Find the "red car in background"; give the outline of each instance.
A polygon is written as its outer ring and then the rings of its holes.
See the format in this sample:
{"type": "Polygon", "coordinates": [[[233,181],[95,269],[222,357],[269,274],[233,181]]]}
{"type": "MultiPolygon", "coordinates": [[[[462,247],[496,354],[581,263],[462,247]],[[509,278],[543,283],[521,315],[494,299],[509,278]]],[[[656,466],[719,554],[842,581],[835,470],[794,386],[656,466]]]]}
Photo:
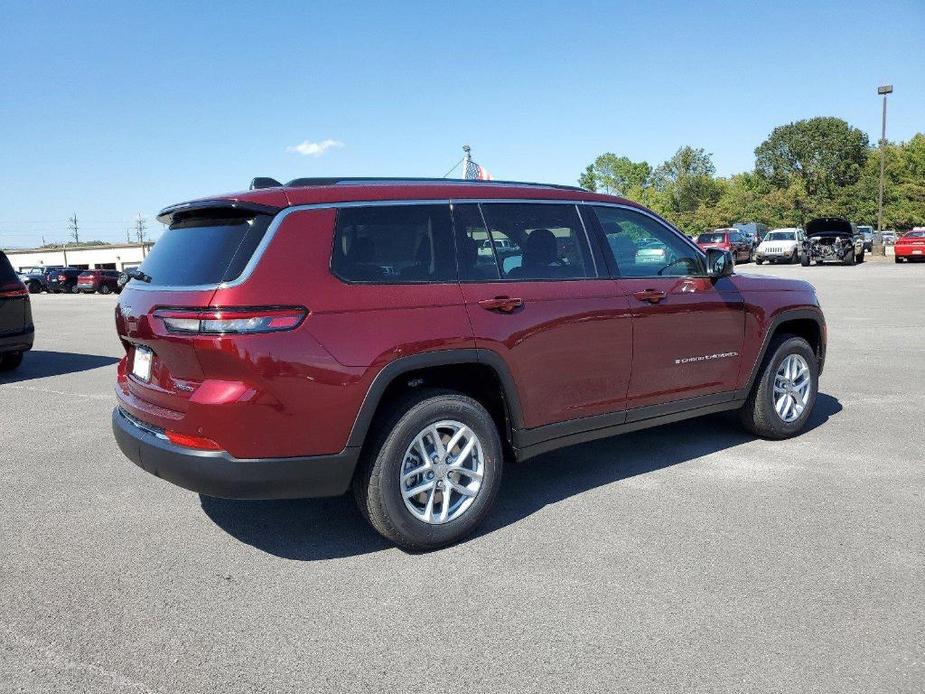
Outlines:
{"type": "Polygon", "coordinates": [[[120,293],[121,289],[118,284],[120,273],[116,270],[107,270],[89,270],[85,271],[78,276],[76,287],[79,292],[84,293],[93,293],[98,292],[102,294],[120,293]]]}
{"type": "Polygon", "coordinates": [[[916,228],[896,240],[894,246],[895,262],[899,263],[904,261],[909,262],[915,260],[925,260],[925,229],[916,228]]]}
{"type": "Polygon", "coordinates": [[[732,228],[728,229],[718,229],[711,232],[706,232],[699,235],[696,240],[697,245],[703,250],[710,248],[716,248],[731,252],[736,262],[748,262],[752,260],[753,246],[750,240],[743,235],[739,230],[732,228]]]}

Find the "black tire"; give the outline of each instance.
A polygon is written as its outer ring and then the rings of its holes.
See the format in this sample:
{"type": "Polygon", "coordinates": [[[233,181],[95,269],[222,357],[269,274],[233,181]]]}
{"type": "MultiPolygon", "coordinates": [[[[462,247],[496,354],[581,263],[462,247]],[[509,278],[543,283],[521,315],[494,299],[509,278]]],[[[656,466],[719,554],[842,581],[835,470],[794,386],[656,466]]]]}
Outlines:
{"type": "Polygon", "coordinates": [[[0,354],[0,372],[8,372],[16,369],[21,365],[23,358],[23,352],[11,352],[13,353],[0,354]]]}
{"type": "Polygon", "coordinates": [[[857,256],[856,262],[859,264],[863,263],[865,259],[865,253],[862,249],[862,251],[858,257],[857,256]]]}
{"type": "Polygon", "coordinates": [[[901,258],[897,256],[894,256],[894,262],[898,264],[902,262],[901,258]]]}
{"type": "Polygon", "coordinates": [[[805,267],[809,267],[811,262],[809,256],[805,254],[803,254],[801,258],[801,265],[805,267]]]}
{"type": "Polygon", "coordinates": [[[844,264],[848,266],[855,266],[856,262],[855,252],[852,250],[849,256],[844,259],[844,264]]]}
{"type": "Polygon", "coordinates": [[[103,284],[99,290],[101,294],[106,295],[110,294],[112,291],[111,287],[109,285],[103,284]]]}
{"type": "Polygon", "coordinates": [[[756,259],[755,261],[757,265],[762,265],[764,261],[763,259],[756,259]]]}
{"type": "Polygon", "coordinates": [[[36,281],[30,281],[28,284],[28,290],[30,294],[37,294],[41,293],[42,289],[41,284],[36,281]]]}
{"type": "Polygon", "coordinates": [[[353,482],[353,491],[361,512],[381,535],[398,545],[412,551],[431,550],[457,542],[470,534],[485,517],[492,505],[500,485],[503,460],[501,443],[496,424],[485,408],[478,401],[457,392],[432,389],[423,389],[412,393],[389,407],[390,412],[372,428],[353,482]],[[420,432],[429,425],[447,419],[458,421],[471,429],[479,439],[483,453],[483,472],[482,485],[470,506],[457,518],[440,525],[426,523],[412,514],[405,505],[399,485],[405,453],[420,432]]]}
{"type": "Polygon", "coordinates": [[[788,264],[795,264],[799,262],[799,253],[795,249],[790,259],[788,264]]]}
{"type": "Polygon", "coordinates": [[[769,439],[785,439],[795,436],[803,429],[811,414],[818,391],[818,361],[813,349],[805,339],[789,334],[774,337],[769,346],[751,391],[744,405],[739,411],[740,421],[747,430],[758,436],[769,439]],[[793,422],[787,422],[778,415],[774,405],[773,390],[776,371],[785,358],[792,354],[798,354],[806,360],[810,373],[810,389],[807,402],[801,414],[793,422]]]}
{"type": "Polygon", "coordinates": [[[78,294],[80,293],[80,289],[78,288],[76,284],[70,287],[69,291],[73,294],[78,294]]]}

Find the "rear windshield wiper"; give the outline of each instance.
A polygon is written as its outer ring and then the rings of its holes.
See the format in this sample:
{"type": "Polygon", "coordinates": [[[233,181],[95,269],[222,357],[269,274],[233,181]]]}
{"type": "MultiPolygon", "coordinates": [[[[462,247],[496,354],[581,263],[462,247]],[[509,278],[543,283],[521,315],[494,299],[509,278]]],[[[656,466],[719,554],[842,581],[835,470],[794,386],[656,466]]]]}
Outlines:
{"type": "Polygon", "coordinates": [[[135,268],[132,268],[125,271],[125,273],[129,278],[138,280],[147,283],[151,283],[152,279],[149,275],[135,268]]]}

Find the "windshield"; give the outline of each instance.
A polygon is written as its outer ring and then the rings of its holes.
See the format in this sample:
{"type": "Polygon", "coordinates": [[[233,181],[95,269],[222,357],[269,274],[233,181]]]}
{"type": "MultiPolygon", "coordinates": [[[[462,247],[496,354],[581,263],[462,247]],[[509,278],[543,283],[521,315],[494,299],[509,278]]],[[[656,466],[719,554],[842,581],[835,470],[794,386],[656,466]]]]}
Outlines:
{"type": "Polygon", "coordinates": [[[725,240],[725,233],[703,233],[698,236],[697,243],[723,243],[725,240]]]}
{"type": "Polygon", "coordinates": [[[765,237],[764,241],[785,241],[796,240],[795,233],[793,232],[771,232],[765,237]]]}
{"type": "Polygon", "coordinates": [[[263,237],[271,220],[270,215],[258,215],[252,218],[243,218],[239,216],[220,218],[217,212],[215,217],[203,217],[181,221],[172,225],[158,240],[139,269],[151,278],[151,285],[168,286],[186,286],[211,285],[235,280],[240,276],[263,237]]]}

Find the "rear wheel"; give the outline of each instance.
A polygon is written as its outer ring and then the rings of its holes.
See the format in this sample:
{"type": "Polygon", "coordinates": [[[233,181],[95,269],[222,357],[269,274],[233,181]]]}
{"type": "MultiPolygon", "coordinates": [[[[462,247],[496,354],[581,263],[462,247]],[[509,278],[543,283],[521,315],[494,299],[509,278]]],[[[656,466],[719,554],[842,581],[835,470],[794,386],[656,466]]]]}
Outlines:
{"type": "Polygon", "coordinates": [[[99,290],[101,294],[106,295],[110,294],[112,291],[111,286],[105,284],[101,286],[100,290],[99,290]]]}
{"type": "Polygon", "coordinates": [[[396,544],[411,550],[430,550],[456,542],[469,535],[488,513],[500,485],[502,462],[501,442],[494,420],[481,404],[473,399],[453,391],[421,390],[390,407],[391,412],[370,432],[371,440],[354,480],[354,493],[361,511],[379,533],[396,544]]]}
{"type": "Polygon", "coordinates": [[[895,263],[901,263],[902,261],[902,259],[900,257],[896,256],[894,258],[895,263]]]}
{"type": "Polygon", "coordinates": [[[747,430],[759,436],[771,439],[785,439],[796,435],[803,429],[812,411],[818,390],[818,361],[812,348],[805,339],[791,335],[780,335],[772,340],[751,392],[740,412],[740,420],[747,430]]]}
{"type": "Polygon", "coordinates": [[[76,284],[69,289],[72,294],[76,294],[80,293],[80,289],[78,288],[76,284]]]}
{"type": "Polygon", "coordinates": [[[805,267],[811,266],[810,265],[810,257],[806,254],[804,253],[801,258],[801,265],[805,267]]]}
{"type": "Polygon", "coordinates": [[[11,371],[17,368],[21,365],[23,358],[23,352],[11,352],[13,353],[0,354],[0,372],[6,372],[11,371]]]}
{"type": "Polygon", "coordinates": [[[30,294],[37,294],[41,292],[42,288],[40,283],[36,281],[30,281],[28,285],[28,290],[30,294]]]}
{"type": "Polygon", "coordinates": [[[764,261],[764,260],[759,258],[755,260],[755,261],[757,265],[762,265],[764,261]]]}

